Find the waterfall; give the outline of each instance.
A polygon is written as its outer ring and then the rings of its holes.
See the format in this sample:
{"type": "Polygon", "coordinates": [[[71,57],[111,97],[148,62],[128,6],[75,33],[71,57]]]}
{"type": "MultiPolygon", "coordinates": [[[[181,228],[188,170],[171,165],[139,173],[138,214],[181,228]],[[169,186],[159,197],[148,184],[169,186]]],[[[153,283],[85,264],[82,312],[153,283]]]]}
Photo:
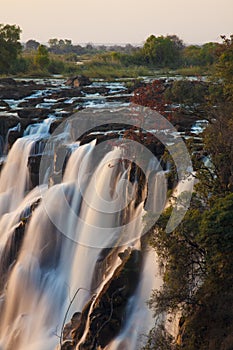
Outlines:
{"type": "Polygon", "coordinates": [[[162,279],[159,272],[158,267],[155,263],[157,259],[155,252],[151,249],[146,252],[145,256],[141,279],[136,292],[134,296],[129,300],[128,306],[127,317],[128,321],[119,336],[115,339],[107,346],[106,350],[137,349],[141,349],[145,341],[145,336],[149,333],[150,329],[154,327],[155,321],[153,316],[153,312],[149,309],[146,303],[150,299],[152,289],[159,289],[162,285],[162,279]]]}
{"type": "MultiPolygon", "coordinates": [[[[135,198],[139,184],[129,182],[131,167],[129,163],[120,162],[122,155],[120,148],[115,147],[104,156],[97,165],[94,160],[95,141],[81,146],[77,143],[73,146],[73,151],[68,161],[62,182],[49,188],[45,185],[37,187],[28,193],[29,189],[27,161],[38,138],[32,138],[30,135],[17,140],[11,149],[1,176],[1,228],[0,247],[1,256],[8,257],[9,244],[14,244],[12,240],[17,226],[24,218],[27,208],[40,198],[40,203],[34,208],[24,228],[22,242],[16,255],[9,263],[8,279],[1,295],[0,308],[0,349],[9,350],[16,348],[20,350],[53,350],[59,344],[65,317],[67,322],[76,311],[81,312],[86,303],[93,295],[101,293],[106,282],[110,279],[120,262],[118,255],[113,256],[113,263],[103,275],[98,276],[98,266],[103,249],[110,249],[115,246],[120,246],[123,252],[127,246],[136,247],[142,228],[143,204],[136,205],[135,198]],[[129,221],[128,225],[121,225],[129,221]]],[[[140,299],[141,288],[135,298],[140,299]]]]}
{"type": "Polygon", "coordinates": [[[28,126],[24,132],[24,136],[39,134],[48,134],[51,123],[56,119],[54,116],[50,116],[50,117],[44,120],[43,122],[39,123],[32,124],[28,125],[28,126]]]}
{"type": "Polygon", "coordinates": [[[26,193],[29,189],[29,177],[27,165],[28,159],[33,145],[35,141],[30,138],[20,138],[15,142],[8,155],[6,163],[3,168],[0,178],[0,215],[7,212],[15,209],[23,199],[26,193]]]}
{"type": "MultiPolygon", "coordinates": [[[[113,146],[99,151],[96,139],[85,145],[67,138],[67,129],[61,134],[51,137],[52,141],[46,149],[45,145],[49,135],[49,129],[52,117],[39,124],[34,124],[27,128],[23,137],[18,139],[13,145],[8,155],[0,177],[0,271],[1,275],[0,292],[0,350],[60,350],[64,337],[64,328],[76,312],[83,316],[83,330],[75,345],[77,350],[82,349],[85,343],[89,341],[93,315],[106,290],[114,287],[114,282],[127,265],[134,252],[142,254],[142,263],[138,257],[137,271],[132,271],[132,276],[136,276],[126,295],[122,312],[122,323],[107,344],[105,348],[109,350],[128,349],[139,349],[143,341],[141,335],[147,333],[152,326],[153,317],[146,303],[149,298],[152,289],[161,285],[161,280],[158,274],[154,251],[142,249],[143,219],[147,211],[158,214],[163,210],[166,199],[166,179],[158,161],[151,161],[146,170],[146,176],[139,172],[136,163],[124,159],[125,150],[118,146],[113,146]],[[29,162],[32,157],[41,157],[45,149],[49,162],[53,158],[52,164],[44,169],[42,185],[32,183],[29,162]],[[59,163],[59,146],[61,152],[70,151],[63,164],[59,163]],[[85,317],[83,311],[88,306],[85,317]]],[[[109,302],[113,302],[114,289],[109,302]]],[[[115,289],[120,291],[125,288],[120,286],[115,289]]],[[[100,326],[101,330],[107,321],[100,326]]],[[[88,349],[95,349],[94,345],[88,349]]]]}

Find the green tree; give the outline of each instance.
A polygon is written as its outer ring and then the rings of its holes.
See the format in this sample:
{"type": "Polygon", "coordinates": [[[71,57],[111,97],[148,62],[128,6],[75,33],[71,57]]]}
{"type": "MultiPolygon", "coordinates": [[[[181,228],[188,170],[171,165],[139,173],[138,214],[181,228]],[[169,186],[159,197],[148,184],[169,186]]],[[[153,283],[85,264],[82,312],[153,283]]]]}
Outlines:
{"type": "Polygon", "coordinates": [[[227,36],[222,36],[223,42],[219,47],[217,54],[218,54],[218,61],[216,65],[216,71],[217,77],[221,79],[223,86],[223,92],[226,98],[232,102],[233,100],[233,78],[232,80],[233,74],[233,35],[231,35],[230,38],[225,37],[227,36]]]}
{"type": "Polygon", "coordinates": [[[19,43],[21,30],[19,26],[13,25],[5,24],[0,24],[0,73],[9,73],[13,64],[16,62],[18,56],[22,49],[20,42],[19,43]]]}
{"type": "Polygon", "coordinates": [[[203,216],[200,228],[199,241],[206,253],[207,264],[209,272],[213,274],[214,278],[218,278],[227,280],[228,279],[232,280],[233,264],[233,255],[232,257],[233,246],[233,193],[231,193],[222,198],[218,199],[210,210],[205,212],[203,216]]]}
{"type": "Polygon", "coordinates": [[[42,69],[47,69],[48,66],[50,62],[49,55],[49,53],[47,47],[43,45],[40,45],[37,50],[37,54],[35,56],[34,61],[37,66],[42,69]]]}
{"type": "Polygon", "coordinates": [[[201,65],[200,64],[200,58],[199,60],[201,49],[199,46],[194,45],[190,45],[186,47],[185,47],[182,54],[183,62],[185,66],[201,65]]]}
{"type": "Polygon", "coordinates": [[[205,44],[201,47],[200,54],[200,64],[203,65],[211,65],[215,63],[217,59],[217,53],[216,55],[217,49],[219,44],[217,43],[210,42],[205,44]]]}
{"type": "Polygon", "coordinates": [[[218,47],[218,45],[219,44],[210,42],[205,44],[201,46],[194,45],[190,45],[185,47],[182,53],[182,57],[183,63],[186,66],[206,66],[211,65],[215,62],[217,58],[216,51],[218,47]]]}
{"type": "Polygon", "coordinates": [[[29,51],[33,51],[37,50],[40,45],[40,43],[35,40],[31,39],[27,41],[25,45],[25,49],[29,51]]]}
{"type": "MultiPolygon", "coordinates": [[[[201,85],[203,89],[197,91],[201,98],[199,102],[203,102],[205,113],[204,118],[209,122],[202,135],[203,148],[197,152],[193,152],[195,175],[198,179],[191,205],[182,223],[171,233],[167,233],[165,229],[172,209],[167,210],[158,221],[151,237],[151,243],[158,253],[163,270],[163,287],[159,290],[154,290],[149,303],[154,310],[157,316],[162,312],[166,313],[180,311],[181,315],[178,334],[175,346],[164,332],[161,341],[161,346],[169,346],[173,349],[203,350],[228,349],[233,349],[233,259],[232,255],[233,243],[233,144],[232,136],[233,128],[232,80],[233,54],[232,56],[233,36],[228,39],[223,36],[223,43],[215,45],[209,43],[200,48],[191,46],[191,51],[196,52],[199,62],[206,65],[214,63],[216,74],[207,85],[201,85]],[[208,167],[203,165],[203,155],[208,156],[211,162],[208,167]],[[207,91],[208,85],[212,87],[207,91]],[[206,102],[203,95],[207,97],[206,102]]],[[[195,89],[191,88],[190,82],[175,82],[169,92],[172,101],[178,100],[181,104],[184,98],[186,104],[195,94],[195,89]]],[[[148,349],[157,349],[155,328],[149,333],[148,349]]],[[[194,143],[191,148],[195,149],[194,143]]]]}
{"type": "Polygon", "coordinates": [[[152,35],[148,37],[142,49],[142,51],[144,58],[147,63],[155,65],[159,67],[173,67],[179,65],[180,61],[180,54],[183,48],[181,40],[176,36],[165,36],[167,37],[162,36],[156,37],[152,35]]]}

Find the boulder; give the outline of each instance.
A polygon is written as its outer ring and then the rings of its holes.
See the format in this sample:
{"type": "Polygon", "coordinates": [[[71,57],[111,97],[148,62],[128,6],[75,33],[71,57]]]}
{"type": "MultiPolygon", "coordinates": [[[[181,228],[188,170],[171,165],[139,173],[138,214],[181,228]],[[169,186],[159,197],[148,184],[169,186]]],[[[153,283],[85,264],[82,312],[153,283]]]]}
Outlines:
{"type": "Polygon", "coordinates": [[[91,82],[89,78],[84,75],[80,75],[70,78],[66,81],[66,85],[74,87],[80,87],[84,86],[91,85],[91,82]]]}
{"type": "Polygon", "coordinates": [[[105,96],[109,94],[110,93],[110,89],[104,86],[86,86],[82,88],[82,92],[84,92],[86,94],[97,94],[105,96]]]}
{"type": "Polygon", "coordinates": [[[0,85],[11,85],[16,86],[17,84],[17,82],[12,78],[1,78],[0,81],[0,85]]]}
{"type": "Polygon", "coordinates": [[[39,97],[37,98],[31,98],[18,104],[18,107],[22,108],[35,107],[37,106],[35,105],[42,103],[44,101],[44,97],[39,97]]]}
{"type": "Polygon", "coordinates": [[[12,99],[17,100],[28,97],[38,90],[43,90],[50,87],[52,86],[49,84],[36,84],[35,82],[31,81],[17,81],[11,78],[2,78],[4,79],[0,79],[0,99],[12,99]]]}
{"type": "Polygon", "coordinates": [[[51,115],[51,110],[46,108],[39,108],[29,107],[27,108],[21,109],[17,111],[19,117],[25,119],[45,119],[47,118],[50,113],[51,115]]]}
{"type": "Polygon", "coordinates": [[[79,87],[76,88],[72,88],[63,89],[59,91],[57,91],[53,93],[49,96],[49,98],[54,99],[61,99],[75,97],[81,97],[84,95],[79,87]]]}
{"type": "Polygon", "coordinates": [[[16,116],[12,114],[0,114],[0,135],[5,139],[9,129],[16,126],[19,122],[19,118],[16,116]]]}
{"type": "Polygon", "coordinates": [[[0,100],[0,108],[6,110],[10,110],[10,107],[8,103],[3,100],[0,100]]]}

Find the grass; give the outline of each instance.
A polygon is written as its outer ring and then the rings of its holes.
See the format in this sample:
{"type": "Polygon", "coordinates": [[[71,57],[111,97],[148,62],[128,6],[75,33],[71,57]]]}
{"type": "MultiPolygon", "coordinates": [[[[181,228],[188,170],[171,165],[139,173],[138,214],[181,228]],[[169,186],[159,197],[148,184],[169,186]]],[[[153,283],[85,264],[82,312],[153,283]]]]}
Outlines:
{"type": "Polygon", "coordinates": [[[208,75],[210,74],[210,70],[211,68],[204,66],[206,67],[197,66],[194,66],[190,67],[182,67],[176,70],[175,73],[176,74],[184,76],[199,76],[208,75]]]}

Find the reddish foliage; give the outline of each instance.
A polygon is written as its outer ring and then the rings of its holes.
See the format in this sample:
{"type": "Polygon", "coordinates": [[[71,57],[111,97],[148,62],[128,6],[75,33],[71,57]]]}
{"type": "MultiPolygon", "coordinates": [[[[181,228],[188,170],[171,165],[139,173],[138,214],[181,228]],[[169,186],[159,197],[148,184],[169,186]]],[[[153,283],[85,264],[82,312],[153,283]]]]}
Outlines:
{"type": "MultiPolygon", "coordinates": [[[[134,95],[131,100],[132,103],[143,106],[151,108],[159,113],[168,120],[170,121],[172,120],[173,110],[169,107],[168,103],[165,99],[164,94],[166,88],[163,81],[157,79],[143,87],[138,88],[134,91],[134,95]]],[[[164,124],[158,117],[157,124],[159,125],[154,125],[154,129],[160,129],[167,128],[167,125],[164,119],[164,124]]]]}
{"type": "Polygon", "coordinates": [[[134,91],[134,95],[131,100],[131,102],[135,103],[135,104],[151,108],[164,116],[169,120],[171,120],[171,116],[172,112],[167,110],[167,104],[164,97],[165,88],[164,83],[160,80],[155,80],[151,83],[148,83],[145,87],[141,87],[139,88],[134,91]]]}

